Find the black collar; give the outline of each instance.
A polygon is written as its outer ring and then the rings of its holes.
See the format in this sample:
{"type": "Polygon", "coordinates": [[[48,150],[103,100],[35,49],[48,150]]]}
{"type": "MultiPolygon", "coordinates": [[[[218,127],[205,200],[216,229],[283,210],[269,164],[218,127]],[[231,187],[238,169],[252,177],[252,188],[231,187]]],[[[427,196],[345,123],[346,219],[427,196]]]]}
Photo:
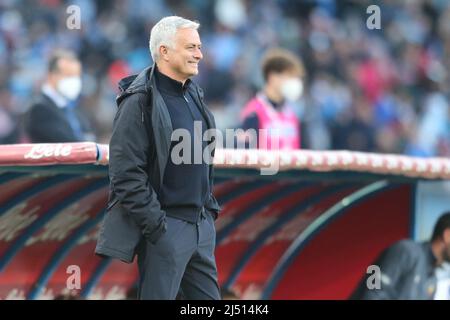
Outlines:
{"type": "Polygon", "coordinates": [[[162,73],[156,68],[155,69],[155,76],[157,85],[159,90],[165,93],[173,95],[180,96],[184,95],[189,86],[192,80],[188,79],[187,79],[184,84],[178,81],[173,79],[162,73]]]}

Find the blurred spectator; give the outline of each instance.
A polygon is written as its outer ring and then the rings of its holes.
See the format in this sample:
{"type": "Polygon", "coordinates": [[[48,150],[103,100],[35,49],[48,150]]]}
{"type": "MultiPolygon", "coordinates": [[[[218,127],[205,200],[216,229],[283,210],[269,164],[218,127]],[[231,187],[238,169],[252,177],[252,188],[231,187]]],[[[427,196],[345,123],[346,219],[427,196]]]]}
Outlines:
{"type": "Polygon", "coordinates": [[[76,109],[76,101],[81,91],[81,64],[73,52],[60,50],[55,52],[49,62],[47,79],[42,88],[41,94],[36,98],[25,116],[24,122],[26,134],[33,143],[71,142],[83,141],[85,139],[81,121],[76,109]]]}
{"type": "Polygon", "coordinates": [[[107,143],[111,134],[112,121],[116,112],[114,101],[118,78],[124,73],[135,73],[152,63],[145,44],[150,28],[163,16],[175,14],[198,20],[202,23],[201,35],[204,40],[204,57],[198,82],[209,95],[204,98],[215,115],[218,129],[239,127],[241,107],[253,97],[257,88],[261,88],[264,81],[258,65],[263,53],[273,46],[285,48],[302,57],[308,76],[304,84],[304,93],[295,110],[302,124],[302,147],[316,149],[358,149],[378,152],[401,153],[418,156],[450,156],[450,124],[448,111],[450,90],[450,2],[440,0],[378,1],[382,14],[381,30],[370,30],[366,28],[367,8],[374,1],[334,0],[232,0],[199,1],[145,0],[53,0],[19,1],[0,1],[0,143],[22,142],[17,121],[25,111],[32,95],[41,91],[39,81],[51,52],[57,47],[71,49],[78,54],[83,66],[83,87],[78,110],[91,121],[98,142],[107,143]],[[80,6],[81,29],[66,28],[66,8],[70,5],[80,6]],[[347,131],[346,127],[357,128],[359,138],[372,132],[372,138],[364,142],[347,131]]]}
{"type": "Polygon", "coordinates": [[[20,128],[17,124],[18,120],[18,116],[14,112],[11,105],[10,96],[6,89],[0,89],[0,144],[11,144],[15,143],[21,139],[21,135],[20,128]]]}
{"type": "Polygon", "coordinates": [[[270,49],[264,57],[262,64],[262,71],[264,79],[264,87],[253,99],[249,101],[242,111],[241,115],[243,123],[241,127],[245,130],[253,129],[254,135],[248,135],[247,132],[238,137],[239,140],[246,140],[257,139],[257,143],[254,141],[248,141],[251,146],[256,146],[263,149],[300,149],[300,124],[295,112],[290,104],[298,100],[303,92],[303,82],[304,70],[301,61],[293,54],[287,50],[279,49],[270,49]]]}
{"type": "Polygon", "coordinates": [[[349,112],[341,113],[338,118],[336,118],[332,126],[332,131],[331,131],[333,147],[337,149],[349,149],[357,151],[370,151],[374,149],[375,143],[374,137],[375,133],[373,125],[373,115],[368,101],[363,95],[359,95],[355,100],[349,112]]]}
{"type": "MultiPolygon", "coordinates": [[[[450,287],[447,281],[441,283],[448,287],[436,289],[440,284],[437,280],[438,271],[442,269],[444,265],[450,263],[450,211],[442,215],[436,222],[430,242],[417,243],[411,240],[403,240],[396,243],[384,251],[377,260],[372,264],[379,267],[381,274],[375,275],[379,282],[380,288],[368,288],[369,276],[364,277],[352,296],[352,299],[375,299],[400,300],[410,299],[415,300],[450,299],[450,287]]],[[[446,278],[440,278],[444,281],[446,278]]]]}

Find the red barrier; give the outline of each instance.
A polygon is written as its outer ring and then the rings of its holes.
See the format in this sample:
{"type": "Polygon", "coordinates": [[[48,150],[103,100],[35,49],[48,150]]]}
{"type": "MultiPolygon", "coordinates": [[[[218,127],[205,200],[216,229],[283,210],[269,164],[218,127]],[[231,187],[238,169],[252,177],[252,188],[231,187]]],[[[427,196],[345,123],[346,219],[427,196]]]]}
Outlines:
{"type": "MultiPolygon", "coordinates": [[[[236,290],[244,298],[306,299],[325,298],[345,299],[365,270],[364,266],[391,242],[410,235],[414,225],[414,207],[415,187],[419,178],[431,181],[450,179],[450,160],[439,158],[424,159],[393,155],[383,155],[342,151],[299,151],[231,150],[216,150],[215,162],[217,183],[213,190],[223,210],[216,223],[217,237],[216,254],[220,284],[236,290]],[[352,199],[362,190],[378,184],[383,186],[354,203],[352,199]],[[343,206],[337,211],[338,219],[324,223],[323,219],[335,206],[343,206]],[[280,170],[273,175],[262,176],[260,170],[275,165],[280,170]],[[304,245],[302,236],[308,238],[304,245]],[[300,238],[302,246],[296,247],[300,238]]],[[[108,187],[107,165],[109,160],[108,145],[87,143],[0,145],[0,299],[50,299],[67,290],[68,266],[78,266],[81,271],[81,287],[75,291],[87,299],[113,299],[124,298],[126,292],[137,283],[137,265],[100,259],[93,252],[107,199],[108,187]]]]}

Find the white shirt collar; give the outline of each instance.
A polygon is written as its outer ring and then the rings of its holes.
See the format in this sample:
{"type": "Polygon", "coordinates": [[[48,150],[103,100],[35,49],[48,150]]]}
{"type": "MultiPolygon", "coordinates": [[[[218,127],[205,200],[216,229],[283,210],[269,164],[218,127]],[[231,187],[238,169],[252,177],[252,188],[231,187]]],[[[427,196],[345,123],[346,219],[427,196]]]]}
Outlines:
{"type": "Polygon", "coordinates": [[[47,83],[45,83],[42,87],[42,92],[46,95],[60,108],[65,108],[67,105],[69,101],[51,86],[47,83]]]}

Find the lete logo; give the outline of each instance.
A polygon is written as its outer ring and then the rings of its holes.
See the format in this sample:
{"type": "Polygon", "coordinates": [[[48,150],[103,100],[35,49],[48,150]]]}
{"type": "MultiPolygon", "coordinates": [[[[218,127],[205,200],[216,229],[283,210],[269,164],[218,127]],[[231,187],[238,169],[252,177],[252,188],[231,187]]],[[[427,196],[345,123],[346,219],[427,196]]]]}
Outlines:
{"type": "Polygon", "coordinates": [[[66,157],[70,155],[72,150],[72,146],[70,145],[66,145],[58,144],[56,145],[41,145],[33,146],[33,148],[23,157],[26,159],[38,159],[55,156],[58,157],[58,156],[62,156],[66,157]]]}

